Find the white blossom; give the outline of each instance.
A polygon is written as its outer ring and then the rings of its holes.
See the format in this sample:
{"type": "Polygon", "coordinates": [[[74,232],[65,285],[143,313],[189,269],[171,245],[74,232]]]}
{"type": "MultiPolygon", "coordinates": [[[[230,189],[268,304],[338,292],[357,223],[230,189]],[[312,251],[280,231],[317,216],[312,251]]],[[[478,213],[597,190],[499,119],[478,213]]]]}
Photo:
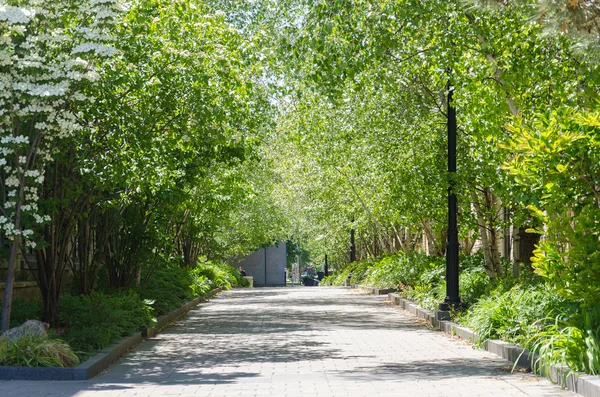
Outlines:
{"type": "Polygon", "coordinates": [[[10,175],[10,176],[6,178],[5,183],[6,186],[13,187],[18,187],[20,184],[20,182],[18,178],[14,175],[10,175]]]}
{"type": "Polygon", "coordinates": [[[4,5],[0,5],[0,21],[5,21],[11,24],[26,24],[35,16],[35,12],[36,11],[20,7],[10,6],[4,5]]]}
{"type": "Polygon", "coordinates": [[[63,9],[45,0],[24,0],[19,2],[20,7],[6,5],[4,0],[0,0],[0,164],[6,177],[1,181],[8,200],[3,204],[4,214],[0,218],[0,237],[11,239],[21,234],[28,247],[36,247],[33,228],[24,223],[22,232],[15,227],[16,204],[19,186],[25,192],[20,210],[33,216],[23,218],[23,222],[39,224],[52,220],[49,215],[41,213],[38,205],[40,188],[44,182],[44,169],[60,150],[62,140],[83,129],[74,113],[68,110],[73,101],[90,102],[94,99],[88,97],[81,91],[79,81],[86,80],[93,83],[100,78],[97,68],[98,59],[114,56],[118,50],[110,44],[118,38],[111,36],[108,26],[116,21],[118,15],[124,8],[121,3],[127,0],[79,0],[75,9],[71,7],[63,9]],[[28,158],[35,158],[35,164],[28,165],[33,169],[24,169],[28,158]],[[68,13],[70,22],[68,26],[63,24],[64,18],[68,13]],[[31,142],[36,142],[36,153],[32,152],[31,142]],[[14,123],[15,118],[25,120],[24,124],[14,123]],[[16,158],[16,164],[11,164],[7,158],[16,158]],[[33,126],[27,124],[28,120],[35,120],[33,126]]]}

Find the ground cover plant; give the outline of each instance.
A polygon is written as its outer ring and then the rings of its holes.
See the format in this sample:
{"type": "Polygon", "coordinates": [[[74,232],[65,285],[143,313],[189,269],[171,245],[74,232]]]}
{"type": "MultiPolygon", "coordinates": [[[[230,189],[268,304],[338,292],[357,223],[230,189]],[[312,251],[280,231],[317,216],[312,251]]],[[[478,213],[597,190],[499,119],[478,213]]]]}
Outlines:
{"type": "Polygon", "coordinates": [[[65,341],[58,339],[51,339],[46,335],[25,335],[17,339],[11,340],[5,337],[0,337],[0,365],[11,366],[44,367],[73,367],[79,364],[79,359],[70,346],[65,341]]]}

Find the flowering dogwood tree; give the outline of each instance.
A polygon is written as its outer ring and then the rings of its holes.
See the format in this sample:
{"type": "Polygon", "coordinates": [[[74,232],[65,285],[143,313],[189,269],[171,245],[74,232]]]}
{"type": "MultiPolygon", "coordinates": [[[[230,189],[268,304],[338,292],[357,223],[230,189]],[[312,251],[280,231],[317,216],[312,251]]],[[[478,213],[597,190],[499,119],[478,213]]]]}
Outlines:
{"type": "Polygon", "coordinates": [[[38,206],[39,193],[44,180],[43,171],[45,166],[58,152],[57,143],[88,127],[78,121],[77,104],[90,100],[82,92],[83,87],[97,80],[96,64],[100,61],[115,54],[110,30],[123,8],[119,0],[0,0],[0,237],[8,242],[10,252],[3,307],[1,331],[5,331],[9,325],[13,284],[18,255],[22,247],[35,247],[37,243],[33,225],[50,222],[50,216],[42,212],[38,206]]]}

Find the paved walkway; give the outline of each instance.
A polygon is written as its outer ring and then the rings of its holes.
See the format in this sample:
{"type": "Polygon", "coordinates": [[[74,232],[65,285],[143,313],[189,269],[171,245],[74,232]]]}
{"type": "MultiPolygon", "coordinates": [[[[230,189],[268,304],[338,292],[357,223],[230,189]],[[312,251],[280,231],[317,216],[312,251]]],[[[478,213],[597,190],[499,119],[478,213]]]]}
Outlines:
{"type": "Polygon", "coordinates": [[[151,340],[145,341],[106,372],[89,381],[75,382],[46,382],[0,381],[0,397],[73,396],[81,397],[178,396],[216,397],[303,396],[377,397],[398,396],[576,396],[552,385],[547,381],[528,374],[510,374],[509,363],[490,353],[477,350],[446,335],[416,324],[410,315],[384,303],[382,297],[366,296],[346,289],[295,287],[228,291],[192,311],[188,317],[151,340]]]}

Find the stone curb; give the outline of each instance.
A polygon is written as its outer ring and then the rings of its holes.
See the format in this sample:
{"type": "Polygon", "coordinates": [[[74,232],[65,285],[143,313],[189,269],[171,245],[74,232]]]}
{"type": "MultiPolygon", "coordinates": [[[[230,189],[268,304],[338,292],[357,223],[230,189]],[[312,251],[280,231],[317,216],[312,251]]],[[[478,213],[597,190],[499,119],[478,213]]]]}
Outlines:
{"type": "MultiPolygon", "coordinates": [[[[586,397],[600,397],[600,377],[577,372],[569,372],[569,368],[565,366],[550,365],[548,369],[541,371],[545,376],[553,382],[569,390],[586,397]]],[[[471,330],[450,321],[438,319],[441,312],[434,313],[428,310],[423,309],[413,302],[401,297],[396,293],[390,293],[388,296],[390,301],[418,317],[426,320],[434,327],[446,333],[460,337],[462,339],[472,342],[476,342],[480,340],[479,336],[471,330]]],[[[484,349],[518,365],[540,367],[539,356],[536,355],[518,346],[499,340],[486,340],[484,349]]]]}
{"type": "Polygon", "coordinates": [[[217,288],[208,293],[206,296],[196,298],[177,309],[158,318],[156,326],[151,328],[144,328],[130,336],[124,338],[99,352],[84,362],[74,368],[42,367],[24,367],[0,366],[0,380],[87,380],[97,375],[108,367],[145,338],[151,337],[186,314],[193,308],[199,304],[213,297],[223,289],[217,288]]]}
{"type": "Polygon", "coordinates": [[[354,285],[353,288],[358,288],[367,292],[370,294],[377,295],[387,295],[390,293],[396,292],[397,290],[392,288],[382,289],[364,285],[354,285]]]}
{"type": "Polygon", "coordinates": [[[218,293],[222,291],[222,288],[216,288],[208,293],[206,296],[200,296],[186,303],[179,308],[158,317],[154,327],[142,328],[140,330],[144,338],[152,337],[159,333],[159,332],[185,315],[193,308],[199,304],[213,297],[218,293]]]}

